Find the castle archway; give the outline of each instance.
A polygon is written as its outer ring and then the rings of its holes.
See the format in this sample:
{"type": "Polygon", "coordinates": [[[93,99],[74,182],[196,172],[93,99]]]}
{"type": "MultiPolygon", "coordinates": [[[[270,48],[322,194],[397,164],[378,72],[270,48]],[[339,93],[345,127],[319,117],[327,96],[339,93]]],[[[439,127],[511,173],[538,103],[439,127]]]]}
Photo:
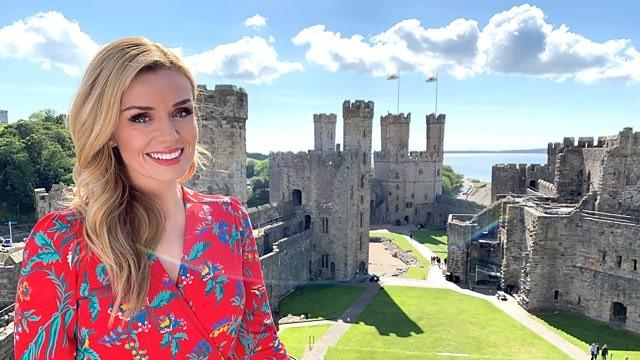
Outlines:
{"type": "Polygon", "coordinates": [[[627,312],[627,307],[623,304],[619,302],[612,302],[610,321],[620,324],[626,324],[627,312]]]}
{"type": "Polygon", "coordinates": [[[302,205],[302,194],[300,189],[294,189],[292,192],[292,197],[294,204],[295,205],[300,206],[298,205],[302,205]]]}

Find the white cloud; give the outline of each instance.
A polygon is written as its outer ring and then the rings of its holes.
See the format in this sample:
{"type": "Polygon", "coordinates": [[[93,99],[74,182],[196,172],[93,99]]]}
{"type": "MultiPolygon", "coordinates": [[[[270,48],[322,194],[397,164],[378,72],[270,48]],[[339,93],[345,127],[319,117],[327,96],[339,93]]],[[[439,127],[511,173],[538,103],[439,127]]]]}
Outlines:
{"type": "MultiPolygon", "coordinates": [[[[38,13],[28,18],[19,20],[10,25],[0,28],[0,58],[11,58],[38,63],[42,69],[49,70],[57,67],[70,76],[80,76],[96,52],[102,47],[82,30],[77,22],[68,20],[63,14],[55,11],[44,13],[38,13]]],[[[242,80],[254,83],[268,83],[289,72],[303,71],[302,63],[279,60],[277,51],[274,47],[275,39],[272,35],[267,39],[256,37],[244,37],[235,42],[219,45],[210,50],[201,53],[186,55],[183,47],[174,47],[169,50],[182,57],[194,73],[209,75],[232,80],[242,80]]],[[[258,26],[266,24],[266,19],[257,15],[248,19],[258,26]]]]}
{"type": "Polygon", "coordinates": [[[267,18],[264,17],[258,14],[256,14],[253,16],[248,18],[244,21],[244,25],[256,29],[266,26],[267,18]]]}
{"type": "Polygon", "coordinates": [[[77,22],[68,20],[60,12],[52,11],[45,13],[38,13],[24,20],[19,20],[10,25],[0,28],[0,58],[11,58],[25,60],[40,64],[42,68],[48,70],[54,67],[60,68],[70,76],[79,76],[92,57],[99,50],[99,45],[88,35],[81,30],[77,22]]]}
{"type": "Polygon", "coordinates": [[[357,34],[348,37],[326,29],[324,25],[315,25],[302,30],[291,40],[298,46],[308,45],[305,57],[310,62],[318,64],[333,72],[343,70],[381,76],[398,71],[416,71],[428,75],[437,71],[447,73],[457,78],[462,78],[480,73],[518,74],[552,78],[558,82],[571,78],[587,83],[605,79],[619,79],[631,82],[640,81],[640,54],[627,39],[615,39],[599,43],[572,32],[563,24],[556,28],[547,22],[542,10],[534,6],[524,4],[494,15],[483,29],[479,29],[477,20],[457,19],[441,28],[426,28],[416,19],[403,20],[381,33],[367,38],[357,34]]]}
{"type": "Polygon", "coordinates": [[[278,54],[269,41],[259,36],[245,37],[233,43],[219,45],[212,49],[201,53],[183,57],[193,72],[218,77],[247,81],[253,83],[269,83],[287,73],[303,70],[303,64],[296,62],[282,61],[278,59],[278,54]]]}

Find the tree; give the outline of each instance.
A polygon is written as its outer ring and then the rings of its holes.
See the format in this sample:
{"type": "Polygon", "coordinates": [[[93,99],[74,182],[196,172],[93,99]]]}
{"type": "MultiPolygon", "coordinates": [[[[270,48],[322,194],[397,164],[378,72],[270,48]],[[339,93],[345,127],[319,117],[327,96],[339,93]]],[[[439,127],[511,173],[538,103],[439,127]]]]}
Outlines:
{"type": "Polygon", "coordinates": [[[74,148],[65,122],[66,116],[49,109],[45,109],[34,113],[27,120],[23,120],[4,126],[0,130],[0,212],[6,216],[34,215],[33,189],[40,187],[50,190],[52,184],[62,182],[66,184],[72,184],[71,174],[74,162],[74,148]]]}
{"type": "Polygon", "coordinates": [[[443,165],[442,189],[442,193],[446,196],[454,196],[458,194],[462,188],[463,184],[463,174],[457,173],[448,165],[443,165]]]}

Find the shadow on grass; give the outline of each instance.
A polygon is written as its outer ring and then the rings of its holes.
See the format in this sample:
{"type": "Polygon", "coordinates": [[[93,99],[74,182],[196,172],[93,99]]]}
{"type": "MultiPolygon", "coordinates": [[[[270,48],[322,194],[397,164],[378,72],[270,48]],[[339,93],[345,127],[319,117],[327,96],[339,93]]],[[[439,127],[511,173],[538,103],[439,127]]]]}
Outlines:
{"type": "Polygon", "coordinates": [[[447,246],[447,242],[437,238],[448,235],[446,232],[442,231],[418,230],[415,230],[410,232],[414,235],[414,240],[422,244],[427,244],[447,246]]]}
{"type": "Polygon", "coordinates": [[[556,314],[537,314],[535,315],[550,325],[587,344],[598,342],[602,347],[605,343],[610,350],[627,351],[640,351],[640,335],[625,330],[613,328],[606,323],[589,318],[582,315],[567,313],[560,313],[556,314]]]}
{"type": "Polygon", "coordinates": [[[385,336],[395,335],[399,337],[407,337],[418,334],[424,333],[423,329],[406,314],[396,303],[383,287],[376,296],[358,318],[357,323],[363,323],[367,325],[375,327],[379,334],[385,336]]]}
{"type": "Polygon", "coordinates": [[[279,305],[279,312],[283,317],[288,314],[297,315],[305,314],[310,319],[322,318],[327,319],[334,319],[339,318],[346,309],[364,292],[365,288],[358,286],[344,285],[332,283],[320,282],[311,282],[297,289],[291,294],[282,299],[279,305]]]}

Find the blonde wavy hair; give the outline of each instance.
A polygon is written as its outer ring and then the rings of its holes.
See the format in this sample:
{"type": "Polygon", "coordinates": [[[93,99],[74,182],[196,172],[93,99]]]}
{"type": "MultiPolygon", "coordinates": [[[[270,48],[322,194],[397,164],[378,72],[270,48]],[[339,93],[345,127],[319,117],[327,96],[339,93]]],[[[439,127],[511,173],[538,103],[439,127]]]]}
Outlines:
{"type": "MultiPolygon", "coordinates": [[[[90,251],[97,255],[106,267],[115,300],[109,322],[111,324],[121,305],[127,318],[140,311],[146,304],[150,278],[149,254],[155,249],[164,233],[165,219],[160,205],[152,198],[133,187],[118,150],[107,143],[113,134],[119,117],[121,97],[137,74],[162,69],[172,69],[184,75],[191,82],[194,98],[197,94],[197,87],[193,77],[183,61],[163,46],[142,38],[125,38],[113,42],[101,49],[88,66],[72,104],[68,118],[69,128],[76,152],[76,159],[73,175],[75,186],[71,207],[79,211],[84,219],[84,235],[90,251]]],[[[203,149],[197,145],[195,157],[187,172],[179,181],[183,183],[193,175],[201,162],[203,149]]]]}

